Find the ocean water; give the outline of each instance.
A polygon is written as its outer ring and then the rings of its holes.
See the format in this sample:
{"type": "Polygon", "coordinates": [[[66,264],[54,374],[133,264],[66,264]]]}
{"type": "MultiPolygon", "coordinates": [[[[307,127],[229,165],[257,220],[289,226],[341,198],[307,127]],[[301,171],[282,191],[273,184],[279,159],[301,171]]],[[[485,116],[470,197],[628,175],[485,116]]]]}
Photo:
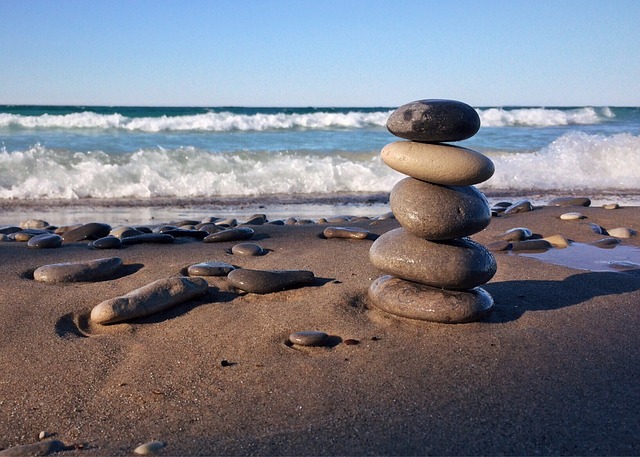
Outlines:
{"type": "MultiPolygon", "coordinates": [[[[204,205],[213,204],[238,208],[249,206],[297,205],[309,214],[339,207],[335,212],[348,213],[350,209],[372,206],[372,211],[383,211],[389,190],[403,176],[384,165],[379,156],[380,148],[395,139],[384,126],[394,107],[348,108],[309,108],[18,106],[0,106],[0,205],[100,205],[128,206],[132,201],[138,206],[204,205]]],[[[496,173],[490,180],[477,186],[491,198],[532,196],[543,200],[550,195],[581,194],[640,205],[640,108],[616,107],[477,107],[482,127],[475,137],[455,144],[486,153],[495,163],[496,173]]]]}

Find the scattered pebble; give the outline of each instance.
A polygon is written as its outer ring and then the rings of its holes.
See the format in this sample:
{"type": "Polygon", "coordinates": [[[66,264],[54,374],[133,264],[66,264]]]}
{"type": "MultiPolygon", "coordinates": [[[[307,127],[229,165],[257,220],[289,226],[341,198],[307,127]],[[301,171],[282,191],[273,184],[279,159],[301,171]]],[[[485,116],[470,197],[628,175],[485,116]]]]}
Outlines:
{"type": "Polygon", "coordinates": [[[502,214],[504,215],[520,213],[533,211],[533,207],[531,203],[527,200],[523,200],[516,203],[506,208],[502,214]]]}
{"type": "Polygon", "coordinates": [[[585,217],[584,215],[578,212],[568,212],[570,213],[565,213],[560,215],[560,219],[565,220],[573,220],[584,219],[585,217]]]}
{"type": "Polygon", "coordinates": [[[230,285],[236,288],[250,293],[265,294],[313,284],[315,278],[313,272],[304,270],[263,270],[235,269],[229,273],[227,277],[230,285]]]}
{"type": "Polygon", "coordinates": [[[328,239],[333,238],[337,238],[356,239],[358,240],[365,239],[371,234],[368,230],[354,227],[326,227],[323,232],[323,236],[328,239]]]}
{"type": "Polygon", "coordinates": [[[597,234],[607,235],[607,231],[602,227],[597,224],[593,223],[589,223],[589,226],[592,231],[593,232],[597,234]]]}
{"type": "Polygon", "coordinates": [[[64,443],[58,440],[51,440],[41,442],[10,447],[0,451],[0,456],[12,456],[16,457],[39,456],[46,456],[55,453],[64,451],[65,447],[64,443]]]}
{"type": "Polygon", "coordinates": [[[166,443],[161,441],[155,440],[140,445],[133,450],[133,453],[137,455],[151,455],[155,454],[166,446],[166,443]]]}
{"type": "Polygon", "coordinates": [[[328,340],[328,336],[326,333],[318,331],[300,331],[292,333],[289,337],[289,341],[294,344],[302,346],[321,346],[325,344],[328,340]]]}
{"type": "Polygon", "coordinates": [[[591,244],[595,246],[601,248],[610,249],[620,244],[620,240],[616,238],[608,237],[607,238],[603,238],[592,243],[591,244]]]}
{"type": "Polygon", "coordinates": [[[168,244],[172,243],[176,240],[172,235],[165,233],[144,233],[139,235],[123,237],[121,240],[123,245],[132,245],[149,243],[152,244],[168,244]]]}
{"type": "Polygon", "coordinates": [[[249,239],[253,236],[255,232],[252,228],[248,227],[237,227],[210,234],[203,239],[204,243],[222,242],[233,241],[237,241],[249,239]]]}
{"type": "Polygon", "coordinates": [[[121,247],[122,243],[121,239],[116,237],[117,236],[110,235],[100,238],[94,241],[89,243],[89,247],[97,249],[116,249],[121,247]]]}
{"type": "Polygon", "coordinates": [[[558,234],[556,235],[550,235],[552,236],[542,238],[542,240],[549,242],[553,247],[561,249],[567,248],[570,244],[570,241],[563,235],[558,234]]]}
{"type": "Polygon", "coordinates": [[[43,431],[41,431],[38,436],[38,439],[41,440],[45,439],[48,435],[47,432],[43,431]]]}
{"type": "Polygon", "coordinates": [[[346,345],[357,345],[360,343],[359,340],[355,339],[346,339],[342,342],[346,345]]]}
{"type": "Polygon", "coordinates": [[[626,239],[631,238],[631,237],[636,235],[637,233],[636,231],[630,228],[624,227],[616,227],[618,228],[608,229],[607,231],[609,235],[613,237],[626,239]]]}
{"type": "Polygon", "coordinates": [[[553,247],[549,241],[542,239],[536,239],[532,240],[528,240],[512,242],[511,245],[511,251],[532,251],[547,250],[553,247]]]}
{"type": "Polygon", "coordinates": [[[231,250],[233,255],[246,256],[259,256],[264,254],[264,251],[262,247],[256,244],[252,243],[241,243],[233,246],[231,250]]]}
{"type": "Polygon", "coordinates": [[[27,245],[29,248],[40,249],[52,248],[56,248],[61,246],[63,240],[61,236],[53,233],[49,233],[45,234],[37,235],[28,240],[27,245]]]}
{"type": "Polygon", "coordinates": [[[64,242],[76,242],[86,240],[93,240],[107,236],[112,229],[110,225],[96,222],[91,222],[93,223],[84,224],[78,227],[63,233],[63,238],[64,242]]]}
{"type": "Polygon", "coordinates": [[[43,229],[50,226],[51,225],[47,222],[43,220],[39,219],[31,219],[24,221],[19,224],[21,229],[43,229]]]}
{"type": "Polygon", "coordinates": [[[531,238],[533,234],[530,229],[521,227],[516,227],[518,228],[513,228],[508,230],[502,234],[499,235],[495,238],[505,241],[520,241],[531,238]]]}
{"type": "Polygon", "coordinates": [[[227,276],[229,272],[230,272],[236,268],[234,266],[225,262],[217,261],[208,261],[192,265],[188,267],[187,272],[189,276],[227,276]]]}
{"type": "Polygon", "coordinates": [[[33,274],[35,280],[48,283],[71,282],[88,282],[104,280],[113,277],[122,265],[122,259],[115,257],[111,257],[82,262],[73,262],[45,265],[36,269],[33,274]]]}
{"type": "Polygon", "coordinates": [[[610,204],[606,204],[602,205],[602,209],[603,208],[608,210],[619,209],[620,207],[618,203],[612,203],[610,204]]]}
{"type": "Polygon", "coordinates": [[[495,241],[497,242],[493,242],[486,245],[485,246],[489,251],[494,252],[502,251],[506,251],[511,249],[511,243],[506,241],[495,241]]]}
{"type": "Polygon", "coordinates": [[[586,197],[562,197],[551,200],[547,206],[565,207],[574,206],[582,206],[587,207],[591,205],[591,200],[586,197]]]}

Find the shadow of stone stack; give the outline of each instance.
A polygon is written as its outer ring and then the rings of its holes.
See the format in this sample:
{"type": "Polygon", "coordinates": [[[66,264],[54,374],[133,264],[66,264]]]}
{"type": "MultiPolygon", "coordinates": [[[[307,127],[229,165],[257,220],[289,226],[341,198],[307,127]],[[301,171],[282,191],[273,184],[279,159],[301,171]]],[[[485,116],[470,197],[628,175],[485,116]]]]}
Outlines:
{"type": "Polygon", "coordinates": [[[387,122],[387,129],[394,135],[410,141],[396,141],[385,146],[381,153],[383,161],[392,168],[409,176],[396,184],[390,194],[390,207],[401,226],[380,236],[370,248],[370,260],[375,267],[386,274],[371,283],[369,294],[372,304],[388,313],[408,318],[445,323],[459,323],[475,321],[490,312],[493,306],[493,299],[480,285],[489,281],[496,272],[496,261],[486,248],[467,237],[484,229],[491,221],[491,211],[485,196],[472,185],[490,179],[495,169],[490,159],[476,151],[443,143],[466,140],[476,134],[480,126],[479,115],[468,105],[454,100],[420,100],[402,106],[392,113],[387,122]]]}

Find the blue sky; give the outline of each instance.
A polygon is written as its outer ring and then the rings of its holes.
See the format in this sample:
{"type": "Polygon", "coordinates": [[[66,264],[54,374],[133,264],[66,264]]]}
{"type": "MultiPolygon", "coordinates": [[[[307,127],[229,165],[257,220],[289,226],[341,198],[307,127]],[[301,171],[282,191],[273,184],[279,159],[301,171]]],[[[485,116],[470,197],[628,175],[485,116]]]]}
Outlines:
{"type": "Polygon", "coordinates": [[[174,0],[56,0],[0,0],[0,104],[174,105],[203,106],[396,106],[419,98],[453,98],[478,106],[499,105],[615,105],[640,106],[640,0],[487,0],[369,0],[174,0]]]}

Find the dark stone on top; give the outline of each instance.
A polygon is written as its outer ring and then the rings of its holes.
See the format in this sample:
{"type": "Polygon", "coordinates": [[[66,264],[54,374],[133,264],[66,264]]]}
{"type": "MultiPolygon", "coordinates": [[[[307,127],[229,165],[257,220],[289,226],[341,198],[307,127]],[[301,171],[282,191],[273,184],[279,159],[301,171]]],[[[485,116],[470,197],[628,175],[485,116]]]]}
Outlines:
{"type": "Polygon", "coordinates": [[[171,235],[167,234],[155,233],[142,233],[144,234],[124,238],[121,240],[123,245],[131,245],[147,243],[162,244],[166,244],[173,243],[176,239],[171,235]]]}
{"type": "Polygon", "coordinates": [[[82,225],[79,227],[65,232],[62,236],[64,242],[75,242],[85,240],[95,240],[107,236],[112,229],[110,225],[102,223],[93,222],[82,225]]]}
{"type": "Polygon", "coordinates": [[[14,226],[8,225],[10,226],[0,226],[0,234],[5,234],[7,235],[18,232],[22,230],[20,227],[14,226]]]}
{"type": "Polygon", "coordinates": [[[412,102],[397,108],[390,116],[387,122],[387,128],[393,135],[414,141],[425,142],[444,142],[461,141],[469,138],[476,134],[480,127],[480,119],[475,109],[464,103],[452,100],[432,99],[426,99],[412,102]]]}
{"type": "Polygon", "coordinates": [[[62,237],[56,234],[50,233],[37,235],[28,240],[27,245],[30,248],[40,249],[45,248],[56,248],[61,246],[62,242],[62,237]]]}
{"type": "Polygon", "coordinates": [[[235,227],[208,235],[204,239],[205,243],[219,242],[236,241],[242,240],[249,239],[255,234],[254,230],[248,227],[235,227]]]}
{"type": "Polygon", "coordinates": [[[606,229],[597,224],[593,223],[589,223],[589,226],[593,233],[598,234],[604,235],[608,235],[606,229]]]}
{"type": "Polygon", "coordinates": [[[548,206],[564,207],[575,206],[582,206],[587,207],[591,205],[591,200],[586,197],[562,197],[551,200],[548,204],[548,206]]]}
{"type": "Polygon", "coordinates": [[[313,272],[304,270],[261,270],[237,269],[230,272],[227,277],[230,285],[236,288],[250,293],[265,294],[313,284],[314,280],[314,276],[313,272]]]}

